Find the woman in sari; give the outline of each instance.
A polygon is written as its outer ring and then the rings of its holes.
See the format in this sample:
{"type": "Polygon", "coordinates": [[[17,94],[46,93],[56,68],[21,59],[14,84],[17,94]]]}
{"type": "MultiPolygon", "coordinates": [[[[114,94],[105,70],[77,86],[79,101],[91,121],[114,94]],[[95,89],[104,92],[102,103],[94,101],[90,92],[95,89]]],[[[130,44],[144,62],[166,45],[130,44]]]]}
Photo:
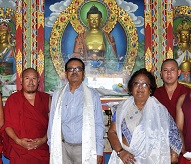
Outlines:
{"type": "Polygon", "coordinates": [[[153,92],[156,88],[156,84],[154,76],[149,72],[143,68],[133,74],[128,84],[128,89],[131,96],[128,97],[128,99],[120,103],[117,107],[112,119],[112,123],[108,132],[108,136],[113,149],[109,162],[109,164],[123,164],[121,163],[130,164],[164,164],[177,163],[179,154],[182,147],[182,143],[180,135],[176,125],[173,119],[170,115],[167,110],[156,98],[152,97],[153,92]]]}

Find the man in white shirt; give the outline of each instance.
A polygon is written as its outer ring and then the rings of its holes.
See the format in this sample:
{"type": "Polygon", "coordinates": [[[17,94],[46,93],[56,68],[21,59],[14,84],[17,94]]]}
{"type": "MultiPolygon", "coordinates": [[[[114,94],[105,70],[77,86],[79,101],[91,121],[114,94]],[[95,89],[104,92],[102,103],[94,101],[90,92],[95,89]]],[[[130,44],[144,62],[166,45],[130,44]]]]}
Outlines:
{"type": "Polygon", "coordinates": [[[82,60],[78,58],[71,58],[65,65],[66,78],[70,81],[63,87],[54,92],[52,100],[49,123],[48,134],[48,143],[50,147],[50,164],[83,164],[95,164],[101,164],[102,160],[104,145],[104,140],[103,138],[105,130],[103,115],[100,99],[98,93],[92,89],[87,87],[83,82],[85,74],[85,66],[82,60]]]}

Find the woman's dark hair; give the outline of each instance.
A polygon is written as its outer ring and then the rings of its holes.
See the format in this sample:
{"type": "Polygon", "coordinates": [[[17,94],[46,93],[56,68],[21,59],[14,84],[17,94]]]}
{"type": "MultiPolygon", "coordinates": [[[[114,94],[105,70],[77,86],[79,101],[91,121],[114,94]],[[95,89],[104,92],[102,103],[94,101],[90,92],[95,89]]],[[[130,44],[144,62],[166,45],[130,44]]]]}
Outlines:
{"type": "Polygon", "coordinates": [[[79,61],[82,65],[83,72],[85,69],[85,65],[83,61],[79,58],[72,57],[74,58],[71,58],[66,62],[65,67],[65,71],[67,71],[67,66],[69,62],[74,61],[79,61]]]}
{"type": "Polygon", "coordinates": [[[138,75],[142,74],[146,76],[150,80],[150,84],[151,96],[152,96],[157,86],[156,83],[155,77],[148,71],[144,68],[143,68],[139,70],[134,73],[131,77],[128,83],[128,88],[130,95],[132,92],[132,91],[134,80],[138,75]]]}

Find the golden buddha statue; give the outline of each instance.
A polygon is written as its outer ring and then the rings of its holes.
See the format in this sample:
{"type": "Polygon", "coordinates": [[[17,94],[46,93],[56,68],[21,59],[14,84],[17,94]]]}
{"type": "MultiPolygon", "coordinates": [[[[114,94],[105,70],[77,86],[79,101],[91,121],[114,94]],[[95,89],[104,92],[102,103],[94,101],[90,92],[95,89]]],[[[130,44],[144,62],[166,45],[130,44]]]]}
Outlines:
{"type": "Polygon", "coordinates": [[[92,6],[88,12],[87,11],[87,16],[86,21],[88,26],[87,30],[83,33],[78,35],[75,40],[74,50],[73,52],[73,56],[82,58],[83,59],[90,65],[91,69],[93,68],[97,69],[101,72],[108,73],[104,71],[107,70],[117,71],[118,67],[118,57],[117,57],[115,41],[112,35],[105,32],[101,29],[102,23],[102,14],[98,9],[96,6],[92,6]]]}
{"type": "Polygon", "coordinates": [[[181,24],[178,25],[176,30],[177,30],[178,42],[178,46],[182,51],[189,50],[190,52],[191,48],[191,36],[190,38],[191,32],[191,25],[188,24],[186,20],[183,20],[181,24]]]}
{"type": "Polygon", "coordinates": [[[179,65],[179,67],[181,70],[181,74],[179,78],[179,81],[182,83],[189,84],[191,81],[191,73],[190,75],[191,67],[191,25],[188,24],[187,20],[184,19],[181,24],[178,25],[176,31],[177,29],[178,42],[178,46],[179,48],[177,52],[178,58],[176,59],[179,65]]]}
{"type": "Polygon", "coordinates": [[[0,24],[0,74],[3,75],[10,75],[15,73],[16,71],[16,65],[14,55],[15,55],[15,51],[14,47],[11,43],[10,40],[11,36],[10,32],[10,28],[7,23],[4,22],[0,24]]]}
{"type": "Polygon", "coordinates": [[[88,58],[88,59],[99,60],[101,59],[102,60],[104,59],[105,45],[103,37],[102,32],[103,31],[99,30],[100,24],[101,26],[102,19],[100,15],[101,14],[89,14],[88,19],[87,17],[87,22],[90,28],[91,29],[87,32],[85,40],[85,44],[88,52],[90,52],[88,58]],[[94,52],[95,52],[95,53],[91,53],[91,51],[94,52]],[[96,52],[99,52],[99,54],[95,54],[97,53],[96,52]]]}

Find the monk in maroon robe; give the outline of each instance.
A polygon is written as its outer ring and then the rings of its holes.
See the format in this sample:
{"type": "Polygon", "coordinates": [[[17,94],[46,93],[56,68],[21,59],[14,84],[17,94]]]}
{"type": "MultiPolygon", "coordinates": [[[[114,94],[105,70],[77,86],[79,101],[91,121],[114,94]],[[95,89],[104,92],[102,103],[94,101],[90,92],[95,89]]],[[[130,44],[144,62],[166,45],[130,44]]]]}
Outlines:
{"type": "Polygon", "coordinates": [[[2,127],[4,123],[4,118],[3,109],[2,96],[0,92],[0,164],[2,164],[2,157],[1,159],[2,155],[3,146],[2,143],[2,133],[3,131],[1,127],[2,127]]]}
{"type": "Polygon", "coordinates": [[[181,72],[182,71],[178,69],[178,63],[173,59],[166,59],[163,63],[161,67],[161,78],[163,79],[164,85],[156,89],[156,90],[154,93],[154,95],[158,100],[161,103],[165,106],[173,118],[176,119],[176,104],[178,100],[179,97],[183,94],[188,92],[189,90],[189,88],[183,85],[178,83],[178,76],[179,76],[181,72]]]}
{"type": "Polygon", "coordinates": [[[14,93],[7,99],[5,107],[5,123],[4,127],[7,134],[9,138],[5,138],[6,144],[5,152],[5,156],[10,159],[10,164],[49,164],[49,149],[47,143],[47,136],[46,136],[48,124],[49,102],[49,95],[43,92],[37,91],[38,86],[39,82],[38,73],[33,68],[29,68],[24,71],[22,77],[22,91],[17,91],[19,92],[14,93]]]}
{"type": "Polygon", "coordinates": [[[185,154],[187,152],[191,152],[191,91],[186,94],[182,95],[178,100],[177,105],[177,109],[176,107],[177,113],[176,120],[177,126],[181,135],[182,141],[183,141],[183,145],[180,157],[179,158],[179,164],[190,164],[191,162],[191,156],[190,158],[186,158],[182,155],[185,154]]]}
{"type": "Polygon", "coordinates": [[[183,94],[189,91],[189,88],[185,86],[182,84],[177,83],[177,86],[172,95],[171,100],[169,97],[164,85],[161,87],[157,88],[154,94],[154,95],[158,100],[159,101],[168,109],[168,111],[174,119],[175,121],[176,117],[176,104],[178,100],[179,97],[183,94]]]}

